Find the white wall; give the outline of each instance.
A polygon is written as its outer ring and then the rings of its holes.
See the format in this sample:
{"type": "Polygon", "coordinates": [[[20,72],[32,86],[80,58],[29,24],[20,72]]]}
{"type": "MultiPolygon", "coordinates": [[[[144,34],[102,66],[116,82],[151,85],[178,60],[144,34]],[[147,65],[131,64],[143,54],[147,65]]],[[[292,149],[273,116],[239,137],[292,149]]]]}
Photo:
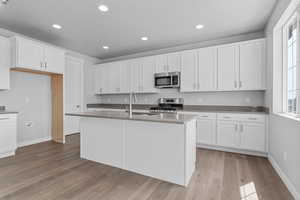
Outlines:
{"type": "MultiPolygon", "coordinates": [[[[162,97],[169,98],[180,98],[178,97],[184,98],[184,105],[217,105],[240,106],[264,106],[264,92],[260,91],[238,92],[213,92],[191,93],[180,93],[177,91],[169,89],[165,90],[161,90],[161,93],[157,94],[143,94],[137,95],[137,104],[157,104],[157,100],[162,97]]],[[[106,95],[101,97],[100,103],[129,103],[129,95],[106,95]]]]}
{"type": "Polygon", "coordinates": [[[11,72],[11,89],[8,91],[0,91],[0,105],[4,105],[7,106],[7,109],[19,112],[18,119],[18,131],[17,140],[18,144],[30,143],[37,140],[50,138],[51,128],[51,82],[50,77],[45,75],[41,75],[19,72],[11,72]],[[24,124],[32,122],[32,127],[28,127],[24,124]]]}
{"type": "MultiPolygon", "coordinates": [[[[273,114],[271,114],[269,123],[270,127],[269,146],[270,155],[274,160],[277,164],[283,174],[287,178],[287,182],[290,186],[290,190],[300,199],[300,174],[299,170],[300,164],[300,122],[273,114]],[[286,157],[284,156],[286,153],[286,157]]],[[[287,7],[291,0],[280,0],[277,5],[271,18],[266,29],[267,43],[267,51],[268,55],[267,59],[268,65],[268,89],[266,93],[266,105],[272,109],[272,99],[273,79],[272,75],[273,71],[273,28],[277,21],[280,17],[282,13],[287,7]]]]}

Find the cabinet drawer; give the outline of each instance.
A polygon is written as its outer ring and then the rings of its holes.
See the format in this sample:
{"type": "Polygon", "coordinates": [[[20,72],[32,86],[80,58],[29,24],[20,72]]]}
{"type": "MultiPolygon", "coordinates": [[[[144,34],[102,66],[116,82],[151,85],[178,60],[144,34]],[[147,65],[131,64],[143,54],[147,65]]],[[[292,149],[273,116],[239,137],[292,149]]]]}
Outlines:
{"type": "Polygon", "coordinates": [[[197,114],[199,119],[214,119],[215,120],[216,119],[216,115],[218,114],[215,113],[194,113],[197,114]]]}
{"type": "Polygon", "coordinates": [[[239,119],[240,121],[253,122],[261,123],[265,123],[266,120],[266,116],[264,115],[248,114],[241,114],[243,115],[239,115],[239,119]]]}
{"type": "Polygon", "coordinates": [[[240,115],[229,113],[218,113],[217,115],[217,119],[220,120],[232,120],[230,121],[235,120],[233,121],[238,120],[240,119],[239,116],[240,115]]]}

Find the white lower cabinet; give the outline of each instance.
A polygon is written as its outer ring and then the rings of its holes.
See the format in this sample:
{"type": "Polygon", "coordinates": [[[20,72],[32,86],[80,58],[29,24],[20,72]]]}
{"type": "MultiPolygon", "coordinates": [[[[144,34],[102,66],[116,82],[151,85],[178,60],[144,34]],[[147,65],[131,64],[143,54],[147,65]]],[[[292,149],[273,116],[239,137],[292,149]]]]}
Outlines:
{"type": "Polygon", "coordinates": [[[230,150],[245,152],[258,152],[257,155],[263,154],[267,152],[267,141],[266,120],[267,116],[262,114],[245,114],[223,113],[208,113],[186,112],[181,113],[187,114],[191,114],[198,115],[197,120],[197,138],[196,140],[199,147],[211,148],[213,149],[217,148],[218,149],[232,151],[230,150]]]}
{"type": "Polygon", "coordinates": [[[217,145],[225,147],[230,147],[234,148],[238,147],[238,142],[237,127],[237,123],[233,121],[228,121],[218,120],[217,125],[217,145]]]}
{"type": "Polygon", "coordinates": [[[266,149],[266,147],[265,124],[263,123],[249,122],[245,122],[240,124],[240,146],[242,149],[259,151],[264,152],[266,149]]]}
{"type": "Polygon", "coordinates": [[[202,113],[204,114],[200,114],[197,120],[197,143],[207,144],[211,145],[215,145],[216,143],[216,114],[208,113],[210,114],[202,113]]]}
{"type": "Polygon", "coordinates": [[[0,158],[8,156],[14,155],[15,151],[17,147],[17,115],[15,114],[0,114],[0,158]]]}

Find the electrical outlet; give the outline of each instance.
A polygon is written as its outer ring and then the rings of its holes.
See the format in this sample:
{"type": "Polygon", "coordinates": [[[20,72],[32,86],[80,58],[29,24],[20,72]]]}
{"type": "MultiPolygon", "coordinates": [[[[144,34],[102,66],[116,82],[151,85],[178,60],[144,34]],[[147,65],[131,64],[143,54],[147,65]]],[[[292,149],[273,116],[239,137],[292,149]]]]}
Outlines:
{"type": "Polygon", "coordinates": [[[25,122],[25,126],[29,128],[32,128],[33,126],[33,122],[25,122]]]}

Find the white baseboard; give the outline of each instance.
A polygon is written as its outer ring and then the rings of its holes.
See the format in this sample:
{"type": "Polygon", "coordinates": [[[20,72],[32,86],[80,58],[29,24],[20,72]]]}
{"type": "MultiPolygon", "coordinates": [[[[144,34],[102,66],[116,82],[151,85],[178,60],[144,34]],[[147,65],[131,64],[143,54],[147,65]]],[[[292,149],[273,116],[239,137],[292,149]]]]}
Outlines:
{"type": "Polygon", "coordinates": [[[250,151],[238,149],[230,148],[219,146],[210,145],[202,144],[198,143],[197,146],[199,148],[201,148],[215,150],[227,152],[243,154],[255,156],[266,157],[268,157],[268,154],[265,152],[250,151]]]}
{"type": "Polygon", "coordinates": [[[47,136],[49,137],[40,138],[28,141],[26,141],[18,143],[18,147],[22,147],[31,145],[39,143],[48,141],[52,140],[51,136],[47,136]]]}
{"type": "Polygon", "coordinates": [[[274,158],[273,158],[270,154],[268,158],[271,164],[278,174],[287,187],[288,189],[294,197],[295,199],[296,200],[300,200],[300,195],[297,191],[295,186],[294,185],[290,180],[287,175],[283,172],[278,164],[274,158]]]}
{"type": "Polygon", "coordinates": [[[14,156],[15,155],[15,151],[10,151],[8,152],[0,153],[0,159],[3,158],[11,156],[14,156]]]}

